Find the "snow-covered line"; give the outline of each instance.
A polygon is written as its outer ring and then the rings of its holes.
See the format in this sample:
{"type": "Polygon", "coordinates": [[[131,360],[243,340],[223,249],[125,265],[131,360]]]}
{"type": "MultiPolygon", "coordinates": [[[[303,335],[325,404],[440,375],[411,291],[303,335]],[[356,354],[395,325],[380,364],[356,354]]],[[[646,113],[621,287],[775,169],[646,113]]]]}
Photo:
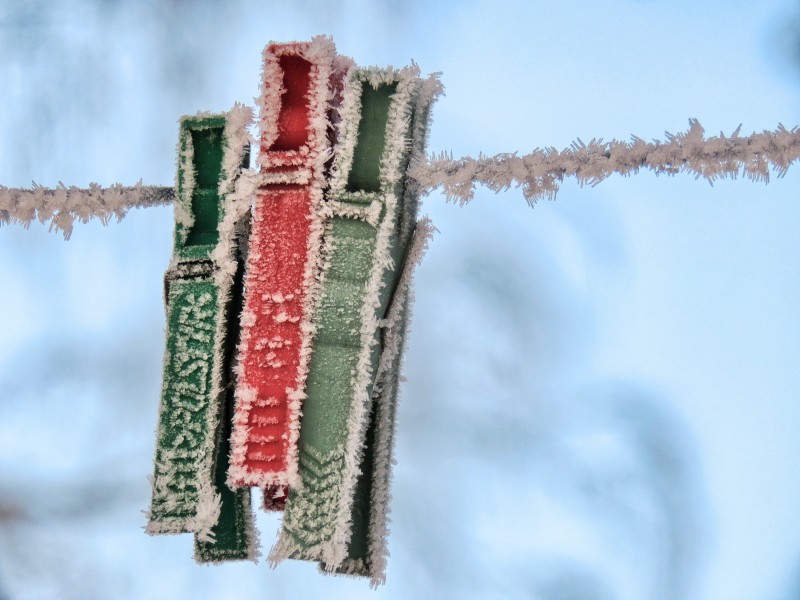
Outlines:
{"type": "MultiPolygon", "coordinates": [[[[483,184],[496,193],[519,185],[529,205],[544,197],[553,199],[565,177],[575,177],[580,184],[595,185],[615,173],[627,176],[645,169],[661,174],[688,173],[713,183],[717,179],[744,176],[752,180],[768,182],[772,170],[781,178],[800,156],[800,128],[787,129],[781,124],[773,131],[765,131],[741,138],[738,129],[728,136],[705,137],[705,129],[693,118],[688,131],[674,135],[666,132],[666,140],[649,142],[632,135],[631,142],[594,140],[586,144],[579,139],[561,152],[549,146],[521,156],[511,153],[455,159],[444,153],[413,165],[409,172],[425,193],[441,187],[449,200],[465,204],[473,198],[476,184],[483,184]]],[[[75,219],[84,222],[96,217],[106,224],[114,215],[119,220],[132,208],[171,204],[174,199],[173,187],[115,184],[106,188],[94,183],[87,188],[68,187],[61,184],[55,189],[34,185],[30,188],[8,188],[0,185],[0,223],[18,223],[27,227],[33,221],[50,222],[50,230],[62,231],[69,239],[75,219]]]]}
{"type": "Polygon", "coordinates": [[[410,173],[428,193],[436,188],[442,188],[448,200],[465,204],[473,198],[476,183],[480,183],[497,192],[521,185],[523,194],[530,205],[541,197],[554,198],[565,177],[576,177],[580,184],[595,185],[616,172],[627,177],[645,168],[659,174],[689,173],[712,183],[718,179],[743,175],[753,180],[768,182],[771,169],[780,177],[784,175],[791,164],[800,158],[800,128],[787,129],[780,124],[775,131],[765,131],[740,138],[738,128],[729,136],[704,137],[705,131],[696,119],[691,119],[688,131],[674,135],[666,133],[666,141],[647,142],[633,135],[631,142],[594,140],[586,144],[579,139],[568,148],[559,151],[552,147],[539,149],[522,156],[506,153],[493,156],[465,157],[455,160],[446,154],[435,156],[428,162],[416,165],[410,173]]]}
{"type": "Polygon", "coordinates": [[[104,187],[92,182],[88,188],[68,187],[61,183],[55,188],[47,188],[34,183],[31,188],[10,188],[0,185],[0,225],[4,223],[19,223],[26,227],[35,220],[45,223],[50,222],[50,230],[62,231],[66,239],[70,237],[74,221],[88,222],[91,218],[98,218],[106,225],[113,216],[120,220],[132,208],[172,204],[175,196],[174,187],[146,186],[140,182],[132,187],[119,184],[104,187]]]}

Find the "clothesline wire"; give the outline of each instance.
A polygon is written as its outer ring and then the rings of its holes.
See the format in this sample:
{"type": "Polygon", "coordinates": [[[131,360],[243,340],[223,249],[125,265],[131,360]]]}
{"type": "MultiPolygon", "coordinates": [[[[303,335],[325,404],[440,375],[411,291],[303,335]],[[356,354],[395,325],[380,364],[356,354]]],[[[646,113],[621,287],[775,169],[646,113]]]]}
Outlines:
{"type": "MultiPolygon", "coordinates": [[[[782,124],[772,131],[765,131],[741,137],[739,127],[729,136],[705,137],[705,131],[698,121],[692,119],[688,131],[676,134],[666,133],[666,140],[647,142],[635,136],[628,141],[594,139],[587,144],[578,139],[561,152],[551,147],[536,149],[522,156],[512,153],[454,159],[448,154],[433,155],[429,160],[409,166],[409,176],[414,178],[425,193],[442,188],[447,200],[465,204],[473,198],[478,183],[496,192],[520,186],[524,197],[531,206],[540,198],[554,198],[565,177],[575,177],[580,184],[596,185],[614,173],[628,176],[644,169],[660,174],[688,173],[711,182],[723,178],[735,178],[741,175],[755,181],[768,182],[771,171],[781,178],[800,157],[800,128],[787,129],[782,124]]],[[[49,225],[51,231],[61,231],[68,239],[75,221],[87,222],[94,217],[106,224],[114,217],[121,220],[131,208],[167,205],[174,201],[175,189],[167,186],[146,186],[140,182],[133,186],[113,185],[104,187],[92,182],[86,189],[60,184],[55,189],[33,184],[31,188],[12,188],[0,186],[0,224],[17,223],[27,227],[34,219],[49,225]]]]}

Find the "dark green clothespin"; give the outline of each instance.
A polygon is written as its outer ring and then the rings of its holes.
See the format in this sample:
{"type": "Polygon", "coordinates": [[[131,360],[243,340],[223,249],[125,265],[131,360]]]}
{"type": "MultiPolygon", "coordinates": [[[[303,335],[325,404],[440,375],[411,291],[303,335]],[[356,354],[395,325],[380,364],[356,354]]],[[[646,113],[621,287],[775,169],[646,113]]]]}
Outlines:
{"type": "Polygon", "coordinates": [[[246,247],[248,198],[237,198],[235,184],[249,160],[249,139],[246,128],[252,119],[251,109],[237,105],[227,114],[201,115],[181,118],[178,157],[175,240],[173,259],[165,275],[165,300],[167,312],[166,347],[160,412],[157,430],[152,502],[146,529],[149,533],[195,533],[195,557],[200,563],[255,558],[257,551],[249,489],[232,491],[226,486],[233,394],[231,364],[236,345],[242,294],[242,255],[246,247]]]}

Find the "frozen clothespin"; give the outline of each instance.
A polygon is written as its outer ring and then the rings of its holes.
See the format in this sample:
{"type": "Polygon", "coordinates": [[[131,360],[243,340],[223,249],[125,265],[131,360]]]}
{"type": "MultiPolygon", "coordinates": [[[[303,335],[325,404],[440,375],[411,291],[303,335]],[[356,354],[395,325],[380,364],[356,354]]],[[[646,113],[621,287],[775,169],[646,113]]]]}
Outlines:
{"type": "MultiPolygon", "coordinates": [[[[326,570],[368,576],[375,582],[382,581],[384,560],[374,560],[385,552],[385,503],[388,499],[388,464],[376,469],[376,457],[390,461],[396,382],[391,378],[379,393],[374,384],[385,345],[381,329],[390,305],[397,301],[400,314],[404,312],[405,290],[393,300],[414,230],[418,195],[405,176],[414,149],[424,145],[428,105],[434,94],[428,94],[427,102],[419,105],[422,84],[416,68],[393,69],[354,68],[347,78],[341,111],[341,119],[328,196],[324,208],[321,287],[314,312],[315,326],[299,442],[299,472],[302,486],[290,490],[279,540],[269,556],[273,564],[288,557],[322,561],[326,570]],[[384,406],[386,427],[377,427],[374,395],[384,406]]],[[[394,355],[389,362],[398,368],[394,355]]],[[[398,339],[391,344],[399,350],[398,339]]]]}
{"type": "Polygon", "coordinates": [[[152,487],[152,500],[146,530],[150,533],[195,533],[195,558],[202,563],[256,558],[257,549],[249,489],[231,491],[226,485],[233,396],[231,364],[237,337],[242,290],[242,252],[245,246],[249,198],[236,198],[236,182],[249,160],[249,136],[246,129],[252,120],[252,110],[237,104],[229,113],[183,117],[180,122],[175,210],[176,219],[173,258],[165,276],[165,301],[167,312],[166,348],[152,487]]]}
{"type": "Polygon", "coordinates": [[[237,367],[237,383],[231,461],[227,482],[233,487],[260,486],[265,494],[265,507],[281,509],[289,487],[297,484],[297,441],[313,331],[312,308],[320,270],[321,220],[326,165],[331,157],[332,126],[330,120],[341,91],[343,75],[352,61],[337,55],[331,38],[318,36],[310,42],[267,45],[265,50],[261,99],[260,182],[253,210],[237,367]]]}

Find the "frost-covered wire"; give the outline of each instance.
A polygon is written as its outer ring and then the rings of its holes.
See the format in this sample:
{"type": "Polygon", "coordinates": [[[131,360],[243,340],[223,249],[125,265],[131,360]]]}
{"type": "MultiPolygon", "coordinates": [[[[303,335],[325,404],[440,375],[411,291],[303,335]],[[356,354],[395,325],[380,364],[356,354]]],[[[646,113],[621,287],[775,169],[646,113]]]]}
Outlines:
{"type": "Polygon", "coordinates": [[[790,130],[781,125],[774,131],[765,131],[745,137],[738,136],[741,126],[728,137],[722,134],[706,139],[704,129],[696,119],[691,119],[688,131],[674,135],[666,132],[666,141],[647,142],[633,135],[631,142],[594,140],[586,144],[579,139],[568,148],[559,151],[551,147],[536,150],[523,156],[505,153],[493,156],[465,157],[455,160],[447,154],[435,156],[428,162],[415,166],[410,174],[429,192],[436,188],[442,188],[448,200],[465,204],[473,198],[476,183],[480,183],[497,192],[521,186],[523,195],[530,205],[541,197],[554,198],[564,178],[575,177],[581,185],[588,184],[593,186],[615,173],[627,176],[645,168],[659,174],[691,173],[712,183],[717,179],[742,175],[756,181],[768,182],[771,169],[782,177],[793,162],[800,158],[800,130],[796,126],[790,130]]]}
{"type": "Polygon", "coordinates": [[[67,240],[70,236],[74,221],[88,222],[92,218],[100,219],[106,225],[114,215],[119,221],[131,208],[171,204],[174,199],[174,191],[173,187],[145,186],[140,182],[132,187],[119,184],[104,187],[92,182],[88,188],[68,187],[61,183],[55,188],[47,188],[34,183],[31,188],[10,188],[0,185],[0,225],[7,223],[19,223],[26,227],[34,220],[50,224],[50,230],[62,231],[67,240]]]}
{"type": "MultiPolygon", "coordinates": [[[[453,159],[450,155],[442,154],[412,165],[409,174],[418,181],[420,189],[427,193],[437,188],[442,188],[448,200],[465,204],[473,198],[476,184],[482,184],[497,192],[521,186],[523,195],[530,205],[542,197],[553,199],[565,177],[575,177],[580,184],[596,185],[614,173],[628,176],[644,169],[660,174],[688,173],[713,183],[717,179],[744,176],[752,180],[768,182],[772,170],[781,178],[792,163],[800,159],[800,127],[789,129],[780,124],[776,129],[741,137],[739,127],[729,136],[705,137],[705,130],[696,119],[691,119],[689,130],[678,134],[666,133],[666,140],[649,142],[633,135],[631,142],[594,140],[586,144],[579,139],[561,152],[549,146],[521,156],[516,153],[453,159]]],[[[116,184],[106,188],[93,184],[84,189],[59,185],[55,190],[37,185],[24,189],[0,186],[0,223],[19,223],[27,227],[34,219],[50,224],[50,230],[61,230],[68,239],[75,219],[85,222],[96,217],[106,224],[113,215],[121,219],[130,208],[170,204],[175,197],[172,187],[146,186],[139,184],[129,187],[116,184]]]]}

